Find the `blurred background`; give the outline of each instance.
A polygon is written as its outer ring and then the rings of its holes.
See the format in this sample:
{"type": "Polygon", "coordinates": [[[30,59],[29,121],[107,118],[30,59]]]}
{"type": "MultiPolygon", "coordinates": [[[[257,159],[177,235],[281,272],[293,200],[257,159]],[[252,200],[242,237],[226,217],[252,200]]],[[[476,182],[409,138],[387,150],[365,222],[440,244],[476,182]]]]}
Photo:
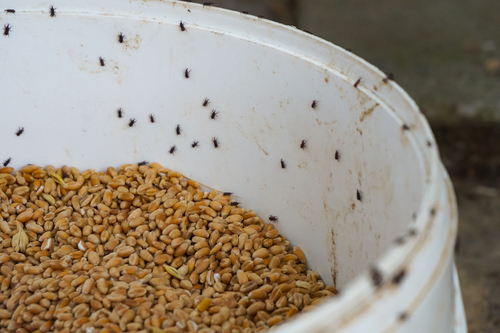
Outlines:
{"type": "Polygon", "coordinates": [[[215,6],[262,15],[269,19],[306,30],[353,52],[387,73],[393,73],[397,83],[403,87],[426,113],[440,147],[442,159],[454,183],[459,207],[459,239],[456,250],[456,258],[470,333],[500,333],[500,74],[500,0],[383,0],[374,1],[358,0],[211,0],[215,6]]]}

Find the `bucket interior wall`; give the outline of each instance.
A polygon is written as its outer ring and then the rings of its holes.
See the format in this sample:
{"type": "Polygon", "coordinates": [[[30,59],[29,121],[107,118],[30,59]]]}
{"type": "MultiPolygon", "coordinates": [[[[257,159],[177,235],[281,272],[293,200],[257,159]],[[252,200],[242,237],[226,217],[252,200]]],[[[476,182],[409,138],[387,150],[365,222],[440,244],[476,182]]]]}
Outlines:
{"type": "Polygon", "coordinates": [[[244,208],[253,208],[266,222],[269,215],[278,216],[276,226],[293,244],[301,247],[306,254],[310,268],[318,270],[327,284],[344,285],[385,251],[410,222],[422,200],[424,183],[418,155],[400,124],[378,103],[347,81],[333,59],[328,69],[312,59],[274,45],[256,42],[246,35],[208,29],[195,19],[198,11],[215,20],[219,14],[203,9],[190,9],[181,3],[144,3],[134,15],[119,13],[111,16],[101,12],[97,1],[95,11],[79,10],[90,4],[76,1],[73,9],[61,9],[56,18],[51,18],[46,11],[32,9],[10,16],[2,15],[2,24],[12,24],[11,36],[0,38],[0,73],[4,79],[0,93],[2,104],[0,115],[0,161],[12,157],[12,165],[17,168],[29,163],[75,166],[81,170],[91,168],[104,171],[105,167],[143,161],[157,162],[215,189],[233,192],[244,208]],[[124,44],[118,43],[117,36],[121,31],[126,37],[124,44]],[[126,117],[119,120],[116,110],[121,107],[126,117]],[[18,127],[24,127],[24,134],[18,137],[14,133],[18,127]],[[213,108],[219,113],[213,121],[209,115],[213,108]],[[134,128],[127,125],[132,117],[138,121],[134,128]],[[180,20],[185,21],[186,31],[179,29],[180,20]],[[179,124],[182,130],[181,135],[176,135],[175,127],[179,124]],[[155,115],[156,123],[149,122],[148,114],[155,115]],[[214,149],[213,138],[217,138],[220,147],[214,149]],[[211,101],[206,108],[202,104],[206,97],[211,101]],[[305,149],[300,148],[302,140],[308,140],[305,149]],[[177,149],[173,155],[168,152],[174,144],[177,149]],[[105,66],[100,66],[99,57],[105,58],[105,66]],[[311,106],[313,100],[319,101],[315,110],[311,106]],[[193,141],[199,141],[199,147],[191,148],[193,141]],[[185,77],[185,69],[190,69],[189,78],[185,77]]]}

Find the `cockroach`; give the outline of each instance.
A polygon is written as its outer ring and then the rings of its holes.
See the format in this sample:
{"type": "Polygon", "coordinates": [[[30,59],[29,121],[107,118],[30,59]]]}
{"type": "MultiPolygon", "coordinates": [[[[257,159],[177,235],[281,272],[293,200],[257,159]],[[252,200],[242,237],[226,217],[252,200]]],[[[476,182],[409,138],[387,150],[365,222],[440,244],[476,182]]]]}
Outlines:
{"type": "Polygon", "coordinates": [[[207,98],[206,98],[203,103],[203,106],[206,107],[210,102],[211,101],[207,98]]]}
{"type": "Polygon", "coordinates": [[[219,143],[217,139],[217,138],[214,137],[212,141],[213,141],[214,147],[214,148],[218,148],[219,147],[219,143]]]}
{"type": "Polygon", "coordinates": [[[190,71],[187,67],[184,73],[184,75],[186,79],[190,77],[190,74],[188,74],[192,71],[191,70],[190,71]]]}
{"type": "Polygon", "coordinates": [[[101,57],[99,57],[100,66],[105,66],[105,59],[101,57]]]}
{"type": "Polygon", "coordinates": [[[4,27],[4,31],[3,35],[5,36],[9,36],[11,29],[12,31],[12,26],[9,24],[5,24],[4,27]]]}
{"type": "Polygon", "coordinates": [[[361,81],[361,78],[359,78],[354,84],[354,86],[356,89],[361,81]]]}
{"type": "Polygon", "coordinates": [[[7,9],[6,8],[5,13],[10,13],[15,14],[15,10],[13,9],[7,9]]]}
{"type": "Polygon", "coordinates": [[[136,123],[138,121],[134,118],[130,119],[128,126],[129,124],[129,127],[133,127],[136,123]]]}
{"type": "Polygon", "coordinates": [[[284,169],[286,168],[286,164],[284,160],[282,158],[280,162],[281,162],[281,166],[283,170],[284,169]]]}
{"type": "Polygon", "coordinates": [[[370,270],[370,274],[372,282],[375,287],[379,287],[382,283],[383,282],[383,278],[381,272],[375,267],[371,267],[370,270]]]}
{"type": "Polygon", "coordinates": [[[11,158],[9,157],[8,159],[3,162],[3,166],[6,167],[7,167],[10,162],[11,162],[11,158]]]}
{"type": "Polygon", "coordinates": [[[356,195],[356,197],[358,201],[362,201],[362,195],[361,191],[357,190],[356,195]]]}
{"type": "Polygon", "coordinates": [[[198,147],[197,146],[199,145],[199,141],[195,141],[191,144],[192,148],[198,147]]]}
{"type": "Polygon", "coordinates": [[[230,196],[234,193],[230,192],[224,192],[223,195],[226,196],[230,196]]]}
{"type": "Polygon", "coordinates": [[[269,219],[270,221],[275,222],[278,220],[278,217],[271,215],[270,214],[269,219]]]}
{"type": "Polygon", "coordinates": [[[55,12],[56,8],[55,9],[53,5],[52,5],[50,7],[50,15],[51,17],[55,17],[56,15],[56,10],[55,12]]]}
{"type": "Polygon", "coordinates": [[[19,127],[15,134],[17,135],[15,136],[19,136],[22,135],[24,131],[24,127],[19,127]]]}
{"type": "Polygon", "coordinates": [[[404,278],[406,274],[406,273],[405,269],[403,269],[393,277],[392,282],[392,283],[397,285],[401,283],[401,282],[404,278]]]}
{"type": "Polygon", "coordinates": [[[340,154],[338,150],[336,150],[335,155],[335,160],[337,160],[337,162],[340,158],[340,154]]]}
{"type": "Polygon", "coordinates": [[[213,120],[215,120],[215,119],[217,116],[219,112],[217,112],[214,108],[211,112],[210,118],[213,120]]]}
{"type": "Polygon", "coordinates": [[[119,118],[122,118],[124,113],[122,109],[123,108],[119,108],[117,111],[117,114],[119,118]]]}
{"type": "Polygon", "coordinates": [[[181,128],[179,124],[178,124],[176,128],[176,134],[179,135],[181,134],[181,128]]]}
{"type": "Polygon", "coordinates": [[[155,123],[156,121],[156,120],[153,114],[150,114],[149,117],[151,123],[155,123]]]}
{"type": "Polygon", "coordinates": [[[390,73],[388,73],[386,77],[386,78],[383,79],[384,84],[385,83],[388,83],[389,80],[394,81],[395,79],[395,78],[394,74],[390,73]]]}
{"type": "Polygon", "coordinates": [[[312,108],[315,109],[316,109],[317,106],[319,102],[317,100],[313,100],[312,104],[311,105],[312,108]]]}
{"type": "Polygon", "coordinates": [[[139,162],[138,165],[139,166],[147,165],[150,164],[146,161],[141,161],[143,162],[139,162]]]}
{"type": "Polygon", "coordinates": [[[307,140],[302,140],[301,145],[300,143],[300,148],[304,150],[306,148],[307,144],[307,140]]]}
{"type": "Polygon", "coordinates": [[[410,130],[410,128],[407,124],[403,124],[402,127],[402,129],[406,131],[406,130],[410,130]]]}
{"type": "Polygon", "coordinates": [[[183,22],[181,20],[180,22],[180,27],[181,31],[186,31],[187,29],[185,27],[183,22]]]}
{"type": "Polygon", "coordinates": [[[230,205],[233,206],[237,206],[241,203],[237,202],[231,202],[230,205]]]}
{"type": "Polygon", "coordinates": [[[214,4],[213,2],[204,2],[203,4],[204,8],[206,6],[210,6],[214,4]]]}
{"type": "Polygon", "coordinates": [[[175,145],[171,147],[169,151],[169,153],[173,155],[174,153],[177,149],[175,145]]]}
{"type": "Polygon", "coordinates": [[[124,41],[125,36],[121,33],[123,32],[120,32],[119,36],[118,34],[118,39],[119,43],[123,43],[124,41]]]}

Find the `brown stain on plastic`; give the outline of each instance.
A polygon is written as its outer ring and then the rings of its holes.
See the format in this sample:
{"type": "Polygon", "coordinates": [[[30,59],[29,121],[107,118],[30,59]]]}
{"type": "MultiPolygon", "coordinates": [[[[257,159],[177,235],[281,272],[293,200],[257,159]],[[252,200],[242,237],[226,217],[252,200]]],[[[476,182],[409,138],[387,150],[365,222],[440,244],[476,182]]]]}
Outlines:
{"type": "MultiPolygon", "coordinates": [[[[332,246],[330,256],[331,257],[333,261],[333,265],[331,267],[331,272],[333,283],[334,286],[337,287],[337,283],[336,283],[338,272],[336,253],[335,235],[333,230],[331,230],[331,238],[332,246]]],[[[325,205],[325,209],[326,209],[326,205],[324,204],[325,205]]]]}
{"type": "Polygon", "coordinates": [[[379,104],[377,102],[374,106],[363,112],[360,118],[360,122],[363,122],[366,117],[370,115],[379,104]]]}

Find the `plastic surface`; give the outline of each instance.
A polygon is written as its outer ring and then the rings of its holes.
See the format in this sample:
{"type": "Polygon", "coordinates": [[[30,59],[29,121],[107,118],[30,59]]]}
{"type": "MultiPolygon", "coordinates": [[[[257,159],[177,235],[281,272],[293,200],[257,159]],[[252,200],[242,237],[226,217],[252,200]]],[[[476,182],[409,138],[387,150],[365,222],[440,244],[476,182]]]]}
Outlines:
{"type": "Polygon", "coordinates": [[[309,267],[318,271],[327,284],[335,283],[343,294],[280,328],[285,332],[318,331],[356,332],[369,328],[369,332],[418,332],[421,317],[428,321],[432,332],[452,330],[454,314],[452,254],[457,222],[454,194],[438,158],[438,151],[427,122],[404,91],[380,71],[349,52],[299,30],[240,13],[185,2],[157,1],[75,1],[57,6],[57,17],[48,16],[51,3],[30,0],[19,4],[0,0],[1,8],[15,8],[16,15],[0,14],[1,23],[13,25],[10,36],[0,36],[0,74],[2,78],[0,120],[0,161],[12,157],[11,165],[18,168],[28,163],[62,165],[99,169],[144,160],[157,162],[215,189],[234,192],[243,206],[254,209],[264,218],[272,214],[278,217],[276,225],[295,245],[299,245],[307,255],[309,267]],[[374,287],[366,268],[376,265],[385,279],[381,287],[374,287]],[[423,305],[428,299],[441,301],[439,316],[423,305]],[[400,285],[390,282],[404,268],[405,274],[400,285]],[[13,134],[20,125],[26,130],[19,138],[13,134]],[[117,41],[120,31],[126,36],[123,45],[117,41]],[[118,107],[123,109],[125,118],[117,118],[118,107]],[[127,125],[132,117],[138,121],[132,128],[127,125]],[[214,120],[209,116],[214,108],[218,113],[214,120]],[[301,140],[308,140],[305,149],[300,149],[301,140]],[[151,124],[148,115],[154,114],[156,122],[151,124]],[[207,97],[211,101],[206,108],[202,104],[207,97]],[[168,152],[174,144],[177,149],[173,155],[168,152]],[[100,66],[99,57],[105,58],[105,66],[100,66]],[[199,147],[191,148],[193,141],[199,141],[199,147]],[[181,136],[174,130],[179,123],[181,136]],[[187,31],[179,29],[182,20],[187,31]],[[213,138],[220,146],[214,149],[213,138]]]}

